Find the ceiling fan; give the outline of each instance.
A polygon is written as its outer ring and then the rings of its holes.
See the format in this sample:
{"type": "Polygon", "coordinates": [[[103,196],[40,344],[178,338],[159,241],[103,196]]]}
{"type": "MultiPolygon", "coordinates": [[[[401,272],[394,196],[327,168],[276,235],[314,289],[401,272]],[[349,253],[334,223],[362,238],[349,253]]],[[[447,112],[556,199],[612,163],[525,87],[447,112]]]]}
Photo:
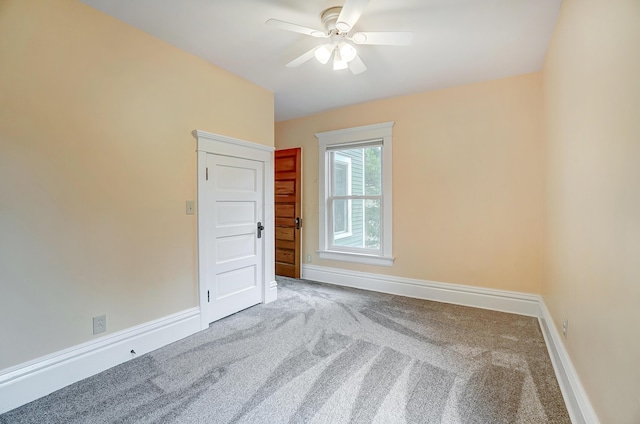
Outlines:
{"type": "Polygon", "coordinates": [[[287,67],[297,67],[314,57],[321,63],[326,65],[333,56],[333,70],[339,70],[349,68],[354,75],[364,72],[368,69],[360,58],[354,45],[374,45],[405,46],[411,44],[413,36],[412,32],[360,32],[350,33],[363,12],[369,0],[346,0],[343,7],[337,6],[324,10],[321,14],[321,20],[324,30],[319,30],[276,19],[270,19],[266,21],[267,25],[290,31],[312,36],[312,37],[329,39],[329,42],[315,47],[311,49],[285,65],[287,67]]]}

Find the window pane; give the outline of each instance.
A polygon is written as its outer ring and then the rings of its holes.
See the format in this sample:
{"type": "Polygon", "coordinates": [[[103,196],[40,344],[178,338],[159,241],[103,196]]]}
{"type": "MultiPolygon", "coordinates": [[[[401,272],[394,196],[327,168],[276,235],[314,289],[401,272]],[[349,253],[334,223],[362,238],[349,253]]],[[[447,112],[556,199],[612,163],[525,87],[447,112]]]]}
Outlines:
{"type": "Polygon", "coordinates": [[[381,190],[382,162],[381,160],[382,152],[382,146],[364,147],[364,177],[365,195],[381,195],[381,190]]]}
{"type": "Polygon", "coordinates": [[[379,199],[356,199],[352,200],[334,200],[334,224],[333,245],[343,247],[375,249],[380,249],[380,205],[381,203],[379,199]]]}
{"type": "Polygon", "coordinates": [[[382,146],[369,146],[338,150],[331,152],[333,167],[333,195],[380,195],[382,191],[381,183],[382,179],[382,146]]]}
{"type": "Polygon", "coordinates": [[[334,232],[334,237],[343,235],[349,231],[349,200],[334,200],[334,210],[333,214],[334,220],[333,224],[334,232]]]}
{"type": "Polygon", "coordinates": [[[334,177],[333,184],[334,195],[364,195],[364,148],[353,148],[351,149],[345,149],[337,150],[332,152],[333,158],[333,173],[334,177]],[[344,174],[345,180],[341,179],[344,174]]]}
{"type": "Polygon", "coordinates": [[[365,199],[364,202],[364,247],[371,249],[380,249],[381,243],[380,216],[381,218],[381,204],[380,200],[365,199]]]}
{"type": "Polygon", "coordinates": [[[333,243],[335,246],[348,247],[355,247],[360,248],[364,247],[363,216],[364,218],[364,200],[361,199],[357,200],[334,200],[334,236],[333,243]],[[343,232],[339,232],[338,221],[338,216],[341,214],[346,217],[346,224],[343,232]]]}
{"type": "Polygon", "coordinates": [[[348,162],[342,161],[337,158],[334,158],[334,170],[333,174],[334,190],[334,195],[341,196],[348,195],[349,177],[349,166],[348,162]]]}

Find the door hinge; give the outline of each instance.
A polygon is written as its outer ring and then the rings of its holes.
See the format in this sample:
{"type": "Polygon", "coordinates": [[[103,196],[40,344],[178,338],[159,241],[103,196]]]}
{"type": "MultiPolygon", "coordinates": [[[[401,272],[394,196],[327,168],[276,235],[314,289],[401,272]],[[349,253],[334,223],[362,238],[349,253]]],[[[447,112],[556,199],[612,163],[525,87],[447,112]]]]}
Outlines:
{"type": "Polygon", "coordinates": [[[210,292],[208,289],[207,294],[207,302],[210,302],[210,292]]]}
{"type": "Polygon", "coordinates": [[[208,180],[208,166],[206,169],[206,180],[208,180]]]}

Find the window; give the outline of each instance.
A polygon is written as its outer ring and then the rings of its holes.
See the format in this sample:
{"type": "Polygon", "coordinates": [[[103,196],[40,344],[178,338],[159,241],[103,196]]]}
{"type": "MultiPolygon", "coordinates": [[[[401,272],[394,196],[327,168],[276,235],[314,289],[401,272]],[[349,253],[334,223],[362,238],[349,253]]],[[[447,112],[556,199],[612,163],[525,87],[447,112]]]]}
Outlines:
{"type": "Polygon", "coordinates": [[[320,239],[319,254],[320,258],[387,266],[393,265],[392,248],[391,146],[392,142],[391,123],[380,124],[315,134],[319,140],[319,229],[320,239]]]}

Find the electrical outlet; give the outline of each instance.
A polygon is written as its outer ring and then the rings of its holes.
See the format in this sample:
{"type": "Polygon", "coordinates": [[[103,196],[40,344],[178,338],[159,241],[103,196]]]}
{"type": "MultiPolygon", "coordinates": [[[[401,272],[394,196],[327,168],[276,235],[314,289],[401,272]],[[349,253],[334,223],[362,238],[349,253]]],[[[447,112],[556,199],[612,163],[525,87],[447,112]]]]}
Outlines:
{"type": "Polygon", "coordinates": [[[312,258],[311,255],[307,255],[306,259],[308,263],[311,263],[312,262],[312,258]]]}
{"type": "Polygon", "coordinates": [[[194,215],[195,211],[195,207],[194,202],[193,200],[187,200],[186,203],[186,214],[189,215],[194,215]]]}
{"type": "Polygon", "coordinates": [[[106,331],[106,315],[103,315],[99,316],[93,317],[93,335],[98,334],[106,331]]]}
{"type": "Polygon", "coordinates": [[[565,339],[567,338],[568,320],[565,318],[563,321],[563,325],[562,329],[565,339]]]}

